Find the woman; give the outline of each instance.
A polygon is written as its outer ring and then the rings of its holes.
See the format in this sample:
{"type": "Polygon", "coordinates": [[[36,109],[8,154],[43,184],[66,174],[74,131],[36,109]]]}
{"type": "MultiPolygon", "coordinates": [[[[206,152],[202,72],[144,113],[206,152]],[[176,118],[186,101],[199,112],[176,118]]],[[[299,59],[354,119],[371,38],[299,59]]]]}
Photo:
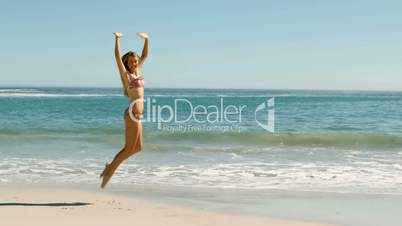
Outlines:
{"type": "Polygon", "coordinates": [[[145,40],[142,53],[140,58],[135,52],[128,52],[122,58],[120,52],[120,39],[122,35],[120,32],[115,32],[115,56],[124,91],[124,95],[129,97],[132,103],[129,108],[126,109],[124,114],[125,130],[125,145],[121,151],[116,155],[110,164],[106,164],[105,168],[100,176],[103,177],[101,188],[104,188],[119,165],[125,160],[142,149],[143,145],[142,132],[142,125],[140,119],[140,117],[143,111],[144,79],[140,74],[140,69],[143,65],[148,54],[148,42],[149,38],[147,34],[143,32],[139,32],[138,35],[145,40]]]}

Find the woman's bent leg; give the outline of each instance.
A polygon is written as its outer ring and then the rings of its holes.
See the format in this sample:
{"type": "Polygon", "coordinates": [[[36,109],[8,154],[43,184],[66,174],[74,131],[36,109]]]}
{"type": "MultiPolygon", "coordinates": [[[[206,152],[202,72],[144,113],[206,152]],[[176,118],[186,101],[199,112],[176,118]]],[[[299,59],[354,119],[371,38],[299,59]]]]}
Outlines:
{"type": "Polygon", "coordinates": [[[102,189],[108,182],[117,168],[121,163],[132,155],[138,152],[142,149],[142,126],[140,121],[134,121],[130,118],[128,113],[126,113],[124,118],[125,120],[125,125],[126,129],[125,134],[126,145],[114,158],[112,162],[108,165],[105,173],[103,176],[103,180],[101,185],[102,189]]]}

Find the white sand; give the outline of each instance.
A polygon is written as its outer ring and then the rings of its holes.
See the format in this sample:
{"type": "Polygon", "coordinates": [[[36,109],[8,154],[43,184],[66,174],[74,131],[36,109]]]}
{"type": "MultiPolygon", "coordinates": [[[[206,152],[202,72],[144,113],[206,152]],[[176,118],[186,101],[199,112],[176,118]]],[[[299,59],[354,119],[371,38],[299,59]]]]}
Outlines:
{"type": "Polygon", "coordinates": [[[123,226],[128,225],[132,226],[136,225],[141,226],[187,226],[210,225],[222,226],[226,225],[237,226],[252,226],[256,225],[267,226],[325,226],[323,224],[308,222],[275,219],[266,217],[218,213],[186,207],[133,198],[107,194],[106,192],[93,192],[59,188],[47,187],[34,187],[0,184],[0,225],[5,226],[60,226],[64,225],[73,226],[107,226],[123,226]],[[91,203],[91,205],[78,206],[73,204],[78,202],[83,203],[91,203]],[[45,204],[40,206],[37,204],[45,204]]]}

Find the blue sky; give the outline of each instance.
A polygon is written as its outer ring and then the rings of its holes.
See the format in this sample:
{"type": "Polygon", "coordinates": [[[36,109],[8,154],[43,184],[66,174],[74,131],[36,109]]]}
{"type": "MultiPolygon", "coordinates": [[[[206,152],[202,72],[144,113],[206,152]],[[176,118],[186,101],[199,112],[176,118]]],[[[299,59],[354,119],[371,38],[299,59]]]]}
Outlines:
{"type": "Polygon", "coordinates": [[[123,31],[122,52],[130,50],[141,52],[143,42],[134,34],[138,31],[146,31],[150,36],[150,55],[142,71],[148,87],[226,88],[299,89],[350,89],[373,90],[402,90],[402,34],[400,27],[402,20],[402,3],[395,1],[324,1],[318,0],[292,1],[108,1],[2,1],[0,12],[0,50],[0,86],[60,86],[121,87],[113,53],[114,42],[112,31],[123,31]]]}

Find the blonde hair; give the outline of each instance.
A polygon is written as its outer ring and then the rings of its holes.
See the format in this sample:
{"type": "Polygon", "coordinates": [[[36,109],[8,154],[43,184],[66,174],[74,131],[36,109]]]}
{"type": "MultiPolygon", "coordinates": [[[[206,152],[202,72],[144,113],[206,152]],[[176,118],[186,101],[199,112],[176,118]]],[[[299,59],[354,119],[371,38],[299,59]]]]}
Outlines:
{"type": "MultiPolygon", "coordinates": [[[[128,52],[122,56],[122,61],[124,66],[127,72],[128,70],[130,73],[134,73],[132,72],[131,72],[128,66],[128,61],[130,57],[137,57],[138,59],[140,58],[138,54],[132,51],[130,51],[128,52]]],[[[124,84],[123,78],[121,78],[123,86],[123,91],[125,96],[128,96],[127,90],[125,89],[124,84]]]]}

